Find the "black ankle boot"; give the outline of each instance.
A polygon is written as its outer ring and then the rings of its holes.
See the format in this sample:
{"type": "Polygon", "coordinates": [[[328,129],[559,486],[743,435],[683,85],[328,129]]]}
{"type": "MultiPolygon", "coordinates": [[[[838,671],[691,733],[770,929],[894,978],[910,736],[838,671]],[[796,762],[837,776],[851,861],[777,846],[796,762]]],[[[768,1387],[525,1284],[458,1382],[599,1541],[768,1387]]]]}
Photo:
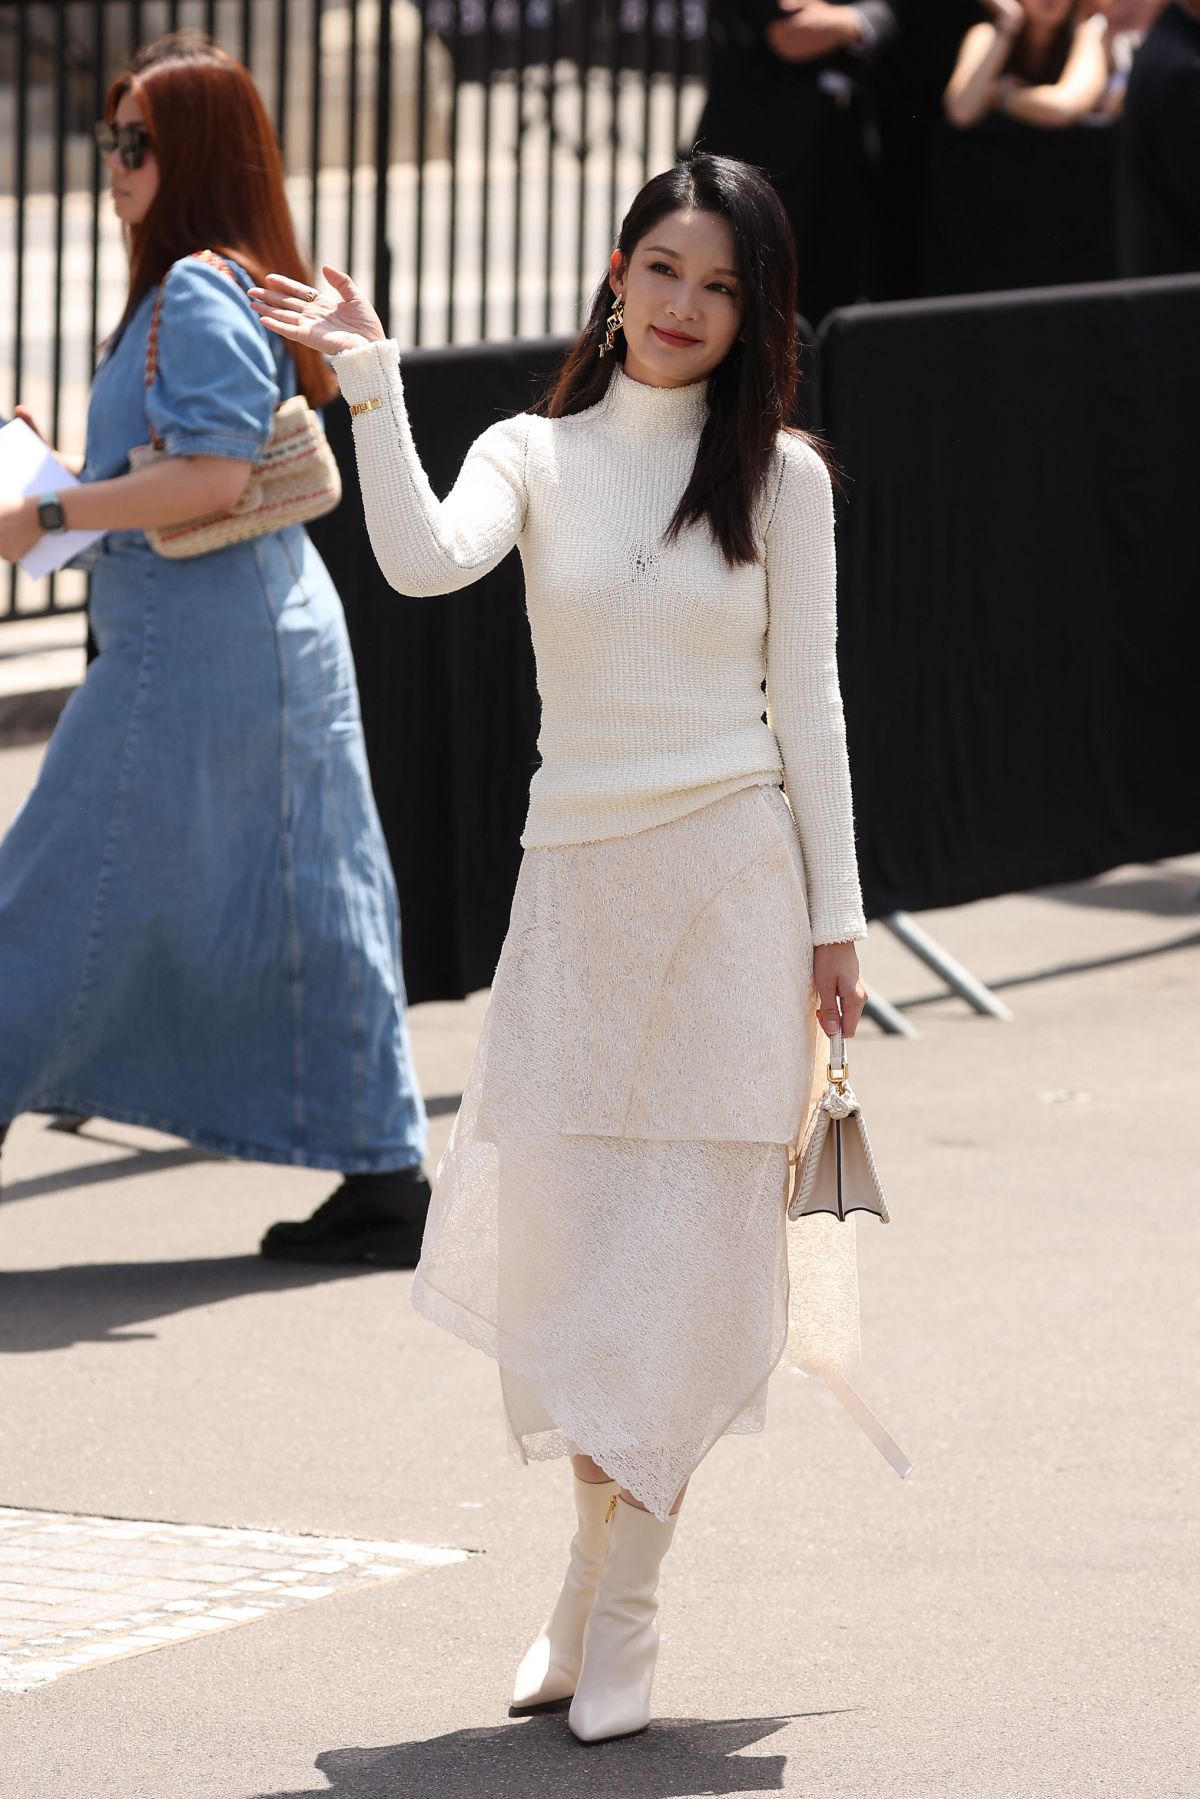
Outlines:
{"type": "Polygon", "coordinates": [[[259,1252],[268,1259],[310,1263],[341,1263],[360,1262],[410,1268],[417,1265],[430,1194],[430,1186],[420,1165],[376,1174],[351,1174],[308,1220],[273,1223],[262,1240],[259,1252]]]}

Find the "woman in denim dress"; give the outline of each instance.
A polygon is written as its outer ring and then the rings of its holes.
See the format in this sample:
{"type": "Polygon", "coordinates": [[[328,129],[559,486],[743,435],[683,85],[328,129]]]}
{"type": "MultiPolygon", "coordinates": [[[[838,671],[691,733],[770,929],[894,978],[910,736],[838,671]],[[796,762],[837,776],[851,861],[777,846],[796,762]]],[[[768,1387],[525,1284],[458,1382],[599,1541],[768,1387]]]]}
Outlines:
{"type": "MultiPolygon", "coordinates": [[[[299,390],[318,405],[336,390],[323,359],[273,339],[253,314],[245,291],[294,239],[272,129],[247,71],[204,41],[185,37],[145,50],[109,95],[106,143],[115,205],[130,234],[131,300],[91,390],[83,484],[57,497],[66,528],[106,530],[92,574],[91,619],[99,654],[54,732],[37,785],[0,847],[0,1128],[26,1110],[94,1115],[159,1128],[228,1156],[338,1170],[349,1178],[310,1221],[271,1227],[263,1253],[295,1259],[415,1261],[429,1192],[421,1168],[426,1124],[406,1036],[396,892],[369,781],[351,653],[339,596],[302,526],[189,559],[167,561],[151,550],[144,531],[234,506],[269,438],[276,406],[299,390]],[[162,282],[157,374],[146,388],[146,338],[162,282]],[[129,452],[154,436],[167,460],[130,473],[129,452]]],[[[0,554],[22,557],[45,527],[36,499],[0,502],[0,554]]]]}

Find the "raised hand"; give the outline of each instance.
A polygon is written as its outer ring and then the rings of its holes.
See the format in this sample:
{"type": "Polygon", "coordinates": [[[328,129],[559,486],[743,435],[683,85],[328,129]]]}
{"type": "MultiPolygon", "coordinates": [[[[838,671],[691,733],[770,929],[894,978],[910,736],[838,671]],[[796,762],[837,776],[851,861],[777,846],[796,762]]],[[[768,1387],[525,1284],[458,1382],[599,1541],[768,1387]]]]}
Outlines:
{"type": "Polygon", "coordinates": [[[339,297],[333,301],[301,282],[273,273],[267,275],[263,286],[249,289],[250,303],[265,326],[279,335],[331,356],[384,340],[386,334],[378,316],[348,275],[326,264],[321,272],[339,297]]]}

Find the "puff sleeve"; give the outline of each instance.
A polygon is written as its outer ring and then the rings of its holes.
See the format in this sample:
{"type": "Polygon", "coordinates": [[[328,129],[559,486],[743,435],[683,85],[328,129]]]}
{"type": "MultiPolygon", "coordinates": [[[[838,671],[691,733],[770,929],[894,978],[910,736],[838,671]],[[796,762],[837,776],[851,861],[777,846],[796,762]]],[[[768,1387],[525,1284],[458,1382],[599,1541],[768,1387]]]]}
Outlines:
{"type": "Polygon", "coordinates": [[[241,285],[222,269],[190,257],[174,264],[165,278],[155,378],[145,397],[148,423],[170,456],[211,456],[256,461],[265,449],[281,395],[273,351],[265,328],[254,315],[241,285]]]}

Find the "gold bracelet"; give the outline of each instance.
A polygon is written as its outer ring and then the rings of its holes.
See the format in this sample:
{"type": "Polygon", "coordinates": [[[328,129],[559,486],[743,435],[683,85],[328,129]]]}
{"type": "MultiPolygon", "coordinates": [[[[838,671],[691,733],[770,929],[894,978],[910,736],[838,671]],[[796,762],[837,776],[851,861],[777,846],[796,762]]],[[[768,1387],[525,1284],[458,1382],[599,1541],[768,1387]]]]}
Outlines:
{"type": "Polygon", "coordinates": [[[365,401],[349,405],[350,417],[355,418],[362,414],[382,408],[382,398],[374,397],[365,401]]]}

